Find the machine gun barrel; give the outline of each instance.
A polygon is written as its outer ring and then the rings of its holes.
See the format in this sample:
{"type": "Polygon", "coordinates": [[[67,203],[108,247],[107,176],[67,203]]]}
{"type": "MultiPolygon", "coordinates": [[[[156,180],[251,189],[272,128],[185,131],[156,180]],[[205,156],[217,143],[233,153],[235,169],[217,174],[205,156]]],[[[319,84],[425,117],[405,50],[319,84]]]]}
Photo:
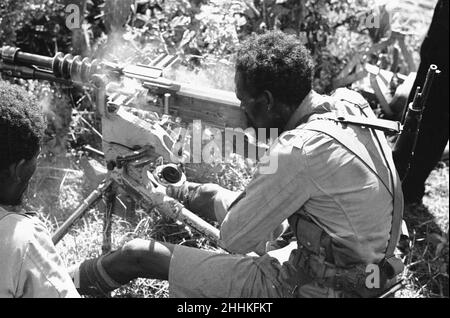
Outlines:
{"type": "Polygon", "coordinates": [[[53,58],[29,53],[23,52],[18,48],[7,46],[2,48],[1,55],[2,59],[7,63],[16,64],[29,65],[33,65],[47,69],[51,69],[53,64],[53,58]]]}
{"type": "Polygon", "coordinates": [[[419,85],[417,88],[412,102],[408,106],[403,123],[403,129],[394,146],[393,151],[393,158],[401,180],[403,181],[408,173],[412,156],[413,156],[416,145],[422,117],[434,78],[440,73],[436,65],[433,64],[429,67],[423,89],[419,85]]]}
{"type": "Polygon", "coordinates": [[[101,73],[101,65],[96,60],[92,60],[76,55],[57,53],[54,57],[50,57],[22,52],[19,48],[7,46],[1,48],[0,53],[0,71],[4,72],[9,70],[13,76],[22,77],[21,74],[26,74],[29,78],[44,79],[59,82],[62,80],[69,82],[88,83],[93,75],[101,73]],[[19,67],[19,73],[11,72],[13,66],[19,67]]]}
{"type": "Polygon", "coordinates": [[[14,77],[26,79],[37,79],[50,81],[59,83],[64,84],[69,84],[72,82],[63,79],[55,77],[51,72],[27,66],[21,65],[7,64],[0,61],[0,72],[5,74],[11,77],[14,77]]]}

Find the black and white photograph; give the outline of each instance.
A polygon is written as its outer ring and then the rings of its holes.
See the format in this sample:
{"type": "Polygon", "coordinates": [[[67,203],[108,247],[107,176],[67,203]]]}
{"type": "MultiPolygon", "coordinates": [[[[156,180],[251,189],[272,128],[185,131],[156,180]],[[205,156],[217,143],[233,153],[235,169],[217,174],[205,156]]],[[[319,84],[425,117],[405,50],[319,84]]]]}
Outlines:
{"type": "Polygon", "coordinates": [[[299,309],[296,298],[380,298],[449,299],[449,0],[9,0],[0,0],[0,298],[79,298],[80,304],[114,298],[141,299],[171,315],[191,313],[201,316],[242,313],[274,314],[299,309]]]}

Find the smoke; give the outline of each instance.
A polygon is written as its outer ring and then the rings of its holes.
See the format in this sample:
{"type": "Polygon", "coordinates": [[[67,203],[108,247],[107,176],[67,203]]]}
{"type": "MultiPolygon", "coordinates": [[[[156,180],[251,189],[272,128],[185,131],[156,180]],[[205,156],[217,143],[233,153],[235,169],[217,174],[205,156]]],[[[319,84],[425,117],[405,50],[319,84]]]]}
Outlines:
{"type": "Polygon", "coordinates": [[[59,88],[52,87],[49,85],[43,85],[38,95],[39,97],[39,103],[44,117],[47,123],[46,136],[51,139],[45,141],[43,152],[51,152],[55,154],[60,154],[66,152],[66,147],[65,143],[67,135],[70,130],[70,125],[72,118],[72,107],[69,99],[66,94],[62,93],[59,88]]]}
{"type": "Polygon", "coordinates": [[[207,88],[212,88],[233,91],[235,90],[234,77],[234,67],[228,63],[225,63],[221,61],[215,61],[211,62],[207,62],[193,70],[189,67],[181,64],[176,65],[164,72],[164,76],[168,78],[182,83],[193,84],[207,88]]]}
{"type": "Polygon", "coordinates": [[[143,35],[138,29],[132,28],[127,28],[126,30],[113,32],[106,37],[100,39],[93,45],[94,49],[90,57],[100,60],[116,63],[123,68],[128,65],[137,64],[148,65],[161,53],[179,54],[179,59],[170,67],[164,70],[163,76],[169,79],[188,84],[194,84],[209,88],[213,88],[234,91],[234,66],[232,62],[217,59],[206,56],[200,56],[186,55],[181,52],[170,52],[162,38],[155,35],[143,35]]]}
{"type": "Polygon", "coordinates": [[[128,28],[126,30],[120,31],[116,31],[98,39],[93,46],[93,50],[91,54],[91,58],[113,62],[123,65],[134,64],[140,63],[144,64],[148,63],[158,55],[158,53],[164,50],[164,46],[159,38],[144,36],[136,29],[128,28]]]}
{"type": "Polygon", "coordinates": [[[39,105],[41,106],[42,111],[45,116],[51,116],[55,115],[53,111],[51,110],[50,105],[51,101],[51,97],[48,91],[44,91],[39,101],[39,105]]]}

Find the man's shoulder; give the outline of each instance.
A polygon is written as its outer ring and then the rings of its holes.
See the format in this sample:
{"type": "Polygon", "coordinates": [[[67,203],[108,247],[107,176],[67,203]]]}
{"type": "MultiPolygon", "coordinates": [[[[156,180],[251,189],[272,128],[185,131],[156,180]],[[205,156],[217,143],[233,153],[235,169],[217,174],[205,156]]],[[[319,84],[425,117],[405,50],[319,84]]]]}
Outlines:
{"type": "Polygon", "coordinates": [[[22,210],[17,209],[17,210],[5,208],[5,207],[0,206],[0,224],[5,223],[3,222],[15,223],[34,224],[38,224],[41,222],[35,222],[38,221],[36,213],[30,212],[25,212],[22,210]]]}
{"type": "Polygon", "coordinates": [[[25,245],[33,241],[37,236],[46,231],[45,226],[32,214],[25,213],[21,212],[9,212],[3,208],[0,212],[0,232],[2,237],[4,241],[8,241],[12,243],[17,246],[25,245]]]}
{"type": "Polygon", "coordinates": [[[366,99],[359,92],[346,88],[338,88],[329,96],[333,97],[336,100],[344,101],[348,101],[348,102],[366,107],[370,106],[369,105],[366,99]]]}
{"type": "Polygon", "coordinates": [[[313,137],[318,133],[309,129],[304,129],[304,125],[300,125],[294,129],[286,131],[281,134],[278,139],[278,143],[282,146],[287,147],[293,147],[301,149],[305,143],[306,143],[313,137]]]}
{"type": "Polygon", "coordinates": [[[307,129],[307,125],[305,124],[299,126],[294,129],[287,131],[280,135],[278,142],[281,149],[288,149],[292,152],[300,154],[306,155],[311,152],[311,149],[317,149],[321,147],[327,147],[327,143],[334,141],[330,137],[319,132],[314,130],[307,129]]]}
{"type": "MultiPolygon", "coordinates": [[[[267,168],[268,167],[276,167],[275,171],[279,174],[283,174],[287,176],[296,175],[301,171],[306,171],[308,158],[316,150],[320,150],[319,148],[325,146],[319,143],[324,140],[324,136],[319,136],[319,133],[303,129],[294,129],[282,133],[272,145],[266,155],[260,159],[259,166],[267,168]]],[[[274,170],[267,169],[265,174],[269,174],[274,173],[274,170]]]]}

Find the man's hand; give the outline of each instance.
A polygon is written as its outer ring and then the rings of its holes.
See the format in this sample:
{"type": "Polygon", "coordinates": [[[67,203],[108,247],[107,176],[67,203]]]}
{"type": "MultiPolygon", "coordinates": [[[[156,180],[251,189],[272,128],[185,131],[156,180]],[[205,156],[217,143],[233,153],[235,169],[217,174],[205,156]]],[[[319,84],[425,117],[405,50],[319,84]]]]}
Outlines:
{"type": "Polygon", "coordinates": [[[210,183],[202,184],[185,181],[181,186],[177,187],[170,185],[167,187],[166,194],[171,197],[179,201],[188,209],[200,216],[216,221],[216,218],[214,208],[214,199],[221,187],[218,185],[210,183]]]}
{"type": "Polygon", "coordinates": [[[166,189],[166,194],[171,197],[181,202],[186,208],[190,209],[189,206],[189,194],[197,187],[201,184],[186,181],[180,186],[168,185],[166,189]]]}

